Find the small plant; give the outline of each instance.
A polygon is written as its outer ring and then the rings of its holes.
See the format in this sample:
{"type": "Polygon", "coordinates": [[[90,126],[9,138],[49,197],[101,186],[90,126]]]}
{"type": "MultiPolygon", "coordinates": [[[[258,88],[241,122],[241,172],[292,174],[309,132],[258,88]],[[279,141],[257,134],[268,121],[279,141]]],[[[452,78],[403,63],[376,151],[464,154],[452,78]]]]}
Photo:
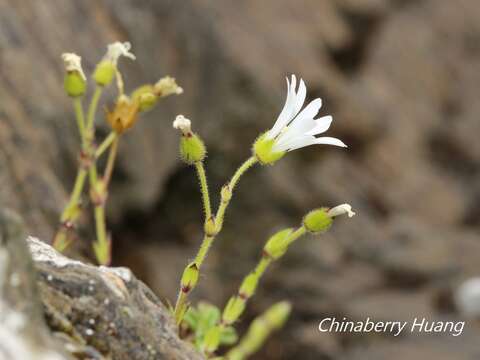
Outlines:
{"type": "MultiPolygon", "coordinates": [[[[347,147],[341,140],[330,137],[316,137],[328,129],[333,121],[331,115],[315,119],[322,105],[321,99],[315,99],[302,109],[306,98],[306,85],[301,79],[297,89],[297,78],[293,74],[290,81],[287,77],[287,96],[285,104],[272,128],[258,137],[251,146],[251,155],[236,171],[231,178],[220,190],[220,203],[214,212],[212,208],[204,162],[207,154],[206,146],[198,134],[192,131],[192,122],[182,115],[178,115],[172,125],[180,132],[180,156],[185,163],[194,167],[199,180],[204,212],[204,236],[195,258],[186,265],[180,280],[180,287],[175,307],[171,309],[182,336],[192,342],[198,350],[209,358],[235,360],[245,359],[259,349],[271,332],[282,326],[290,312],[290,304],[286,302],[276,303],[262,315],[253,321],[246,335],[239,341],[234,326],[242,315],[250,298],[255,294],[261,278],[271,263],[284,256],[290,245],[307,233],[320,234],[328,230],[336,217],[343,214],[354,215],[350,205],[344,204],[331,208],[320,208],[307,213],[298,227],[284,229],[271,236],[265,244],[257,265],[242,281],[236,294],[232,296],[222,310],[211,304],[201,302],[196,306],[190,306],[188,298],[198,283],[202,266],[215,240],[222,229],[226,213],[240,179],[254,165],[272,165],[291,151],[314,144],[323,144],[347,147]],[[220,346],[231,346],[224,356],[215,357],[220,346]]],[[[123,80],[117,65],[120,56],[136,59],[130,51],[130,44],[117,42],[108,46],[107,53],[97,66],[93,75],[96,86],[85,119],[82,102],[87,87],[86,77],[82,70],[80,57],[72,53],[63,55],[66,70],[65,90],[72,99],[81,141],[78,172],[70,199],[60,218],[61,225],[54,239],[54,246],[61,252],[72,243],[74,229],[82,208],[81,196],[88,178],[90,199],[93,206],[96,229],[96,238],[92,248],[99,264],[110,264],[112,243],[105,226],[105,207],[108,196],[108,188],[113,170],[120,137],[135,124],[141,113],[153,108],[160,98],[184,92],[172,78],[167,76],[153,85],[147,84],[136,89],[129,95],[125,95],[123,80]],[[104,88],[115,80],[118,94],[112,110],[106,110],[106,119],[112,130],[97,148],[95,140],[95,116],[98,103],[104,88]],[[108,151],[107,161],[102,176],[98,175],[97,160],[108,151]]]]}

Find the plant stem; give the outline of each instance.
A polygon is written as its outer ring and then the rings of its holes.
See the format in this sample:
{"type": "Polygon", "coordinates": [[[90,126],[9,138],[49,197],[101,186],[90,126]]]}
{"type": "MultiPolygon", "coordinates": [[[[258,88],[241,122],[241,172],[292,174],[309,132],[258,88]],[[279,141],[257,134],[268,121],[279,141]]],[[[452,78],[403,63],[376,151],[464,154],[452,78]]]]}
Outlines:
{"type": "Polygon", "coordinates": [[[206,235],[204,235],[204,237],[200,247],[199,251],[198,251],[194,261],[200,269],[201,265],[205,259],[208,252],[215,237],[206,235]]]}
{"type": "Polygon", "coordinates": [[[112,131],[105,139],[97,149],[95,153],[95,158],[98,159],[108,148],[117,137],[117,133],[114,131],[112,131]]]}
{"type": "Polygon", "coordinates": [[[211,217],[211,208],[210,199],[207,180],[205,170],[202,161],[197,161],[196,163],[195,161],[195,166],[200,183],[200,186],[201,190],[204,209],[205,215],[205,221],[209,220],[211,217]]]}
{"type": "MultiPolygon", "coordinates": [[[[230,202],[233,191],[241,177],[244,173],[258,161],[257,158],[252,156],[243,163],[236,171],[226,186],[229,196],[225,197],[223,196],[215,217],[215,235],[209,235],[205,234],[200,247],[194,261],[199,271],[204,261],[213,242],[223,226],[223,222],[226,210],[230,202]]],[[[180,285],[180,287],[174,312],[177,324],[180,324],[186,311],[187,307],[188,294],[193,290],[195,286],[193,286],[187,291],[183,291],[180,285]]],[[[210,201],[208,195],[208,190],[204,167],[196,165],[197,172],[200,179],[202,193],[206,216],[207,221],[211,216],[211,209],[208,213],[210,206],[210,201]]]]}
{"type": "MultiPolygon", "coordinates": [[[[241,176],[251,167],[259,161],[256,157],[252,156],[243,163],[236,171],[229,182],[226,186],[231,194],[233,194],[233,191],[237,184],[241,176]]],[[[222,229],[226,210],[229,204],[231,199],[227,198],[222,200],[217,211],[215,218],[217,229],[217,233],[222,229]]]]}
{"type": "Polygon", "coordinates": [[[112,142],[109,153],[106,166],[104,173],[103,179],[105,186],[106,190],[107,189],[112,175],[116,157],[118,150],[119,137],[115,136],[113,141],[112,142]]]}
{"type": "Polygon", "coordinates": [[[180,290],[178,294],[174,312],[174,316],[177,326],[178,324],[179,326],[183,319],[183,317],[187,309],[187,301],[188,295],[185,291],[180,290]]]}
{"type": "Polygon", "coordinates": [[[98,102],[101,96],[103,89],[102,87],[98,86],[97,86],[92,97],[88,111],[86,127],[87,131],[92,131],[94,126],[95,114],[98,106],[98,102]]]}
{"type": "Polygon", "coordinates": [[[80,136],[83,144],[84,139],[85,135],[85,121],[84,116],[83,109],[80,97],[76,97],[73,99],[74,111],[75,111],[77,124],[80,136]]]}
{"type": "MultiPolygon", "coordinates": [[[[73,189],[69,200],[60,217],[60,228],[58,229],[53,241],[53,247],[60,252],[64,251],[70,243],[70,239],[68,239],[68,230],[74,227],[75,223],[75,218],[78,214],[78,206],[80,202],[80,197],[84,187],[87,171],[82,167],[84,166],[80,162],[73,189]]],[[[85,122],[83,109],[80,96],[73,99],[73,104],[75,116],[82,144],[82,148],[85,148],[85,122]]]]}

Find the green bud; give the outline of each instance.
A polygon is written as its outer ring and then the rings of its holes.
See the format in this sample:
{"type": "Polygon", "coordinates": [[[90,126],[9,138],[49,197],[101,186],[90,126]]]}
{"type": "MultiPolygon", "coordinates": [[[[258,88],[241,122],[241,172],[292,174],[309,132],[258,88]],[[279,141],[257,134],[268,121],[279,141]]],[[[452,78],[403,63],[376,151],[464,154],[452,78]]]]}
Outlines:
{"type": "Polygon", "coordinates": [[[257,287],[259,277],[256,273],[251,273],[245,277],[241,285],[238,293],[247,298],[250,298],[254,293],[257,287]]]}
{"type": "Polygon", "coordinates": [[[275,143],[275,139],[266,139],[266,134],[262,134],[254,143],[253,148],[253,153],[262,165],[271,164],[275,163],[275,162],[283,157],[286,153],[285,151],[275,152],[274,153],[272,149],[275,143]]]}
{"type": "Polygon", "coordinates": [[[94,72],[93,77],[97,84],[101,86],[105,86],[109,85],[112,81],[116,74],[117,69],[115,64],[110,61],[106,60],[102,60],[96,67],[96,68],[94,72]]]}
{"type": "Polygon", "coordinates": [[[223,313],[222,320],[225,324],[229,325],[235,322],[240,316],[243,312],[245,308],[245,304],[246,305],[244,300],[237,296],[232,296],[229,300],[227,304],[223,313]]]}
{"type": "Polygon", "coordinates": [[[269,323],[271,327],[277,329],[283,326],[286,321],[287,320],[291,310],[291,306],[289,302],[285,301],[277,303],[272,306],[268,309],[264,315],[265,320],[269,323]]]}
{"type": "Polygon", "coordinates": [[[221,328],[218,326],[216,326],[209,329],[206,334],[204,340],[203,348],[206,353],[209,354],[213,353],[218,347],[220,343],[221,332],[221,328]]]}
{"type": "Polygon", "coordinates": [[[199,273],[198,267],[197,267],[196,263],[192,262],[185,269],[182,276],[181,281],[181,287],[183,292],[187,293],[194,287],[195,287],[198,281],[199,273]]]}
{"type": "Polygon", "coordinates": [[[201,161],[205,158],[206,154],[206,148],[203,142],[197,135],[193,133],[188,133],[190,134],[182,135],[180,142],[180,154],[183,161],[190,165],[194,164],[196,162],[201,161]]]}
{"type": "Polygon", "coordinates": [[[84,95],[86,88],[86,81],[79,72],[75,71],[67,72],[64,79],[64,88],[67,94],[71,97],[78,97],[84,95]]]}
{"type": "Polygon", "coordinates": [[[229,185],[227,184],[223,186],[221,190],[221,201],[224,202],[229,202],[232,196],[232,192],[229,185]]]}
{"type": "Polygon", "coordinates": [[[211,217],[205,221],[204,227],[204,231],[206,235],[211,237],[215,236],[218,232],[218,231],[214,217],[213,216],[211,217]]]}
{"type": "Polygon", "coordinates": [[[328,208],[320,208],[310,212],[304,217],[303,222],[304,227],[309,231],[313,233],[318,233],[326,231],[331,226],[332,222],[332,217],[328,213],[328,208]]]}
{"type": "Polygon", "coordinates": [[[159,98],[155,95],[154,90],[152,85],[147,84],[139,87],[131,93],[131,100],[139,102],[139,111],[147,111],[153,108],[159,98]]]}
{"type": "Polygon", "coordinates": [[[286,241],[288,237],[292,232],[293,228],[289,228],[280,231],[270,237],[265,246],[264,251],[271,257],[276,260],[284,255],[287,250],[289,243],[286,241]]]}

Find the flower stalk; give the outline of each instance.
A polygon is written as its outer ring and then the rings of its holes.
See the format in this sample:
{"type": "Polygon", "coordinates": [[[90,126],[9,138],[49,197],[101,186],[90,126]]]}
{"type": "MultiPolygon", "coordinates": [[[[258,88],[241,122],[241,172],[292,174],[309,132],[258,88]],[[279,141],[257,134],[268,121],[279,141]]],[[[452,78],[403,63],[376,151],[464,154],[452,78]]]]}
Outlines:
{"type": "MultiPolygon", "coordinates": [[[[180,143],[180,151],[182,159],[188,164],[194,164],[200,182],[200,186],[205,215],[204,230],[204,236],[202,242],[193,262],[199,272],[204,261],[217,235],[222,230],[226,210],[231,200],[232,194],[242,175],[258,161],[256,157],[253,156],[248,159],[239,167],[230,180],[221,190],[221,201],[216,213],[212,215],[207,179],[203,162],[206,152],[203,143],[198,136],[191,131],[191,122],[183,116],[179,115],[174,122],[173,126],[181,131],[182,135],[180,143]]],[[[194,285],[187,288],[180,286],[174,311],[176,322],[179,325],[182,321],[188,307],[188,295],[196,287],[196,281],[194,285]]],[[[184,270],[184,275],[190,265],[190,263],[184,270]]]]}

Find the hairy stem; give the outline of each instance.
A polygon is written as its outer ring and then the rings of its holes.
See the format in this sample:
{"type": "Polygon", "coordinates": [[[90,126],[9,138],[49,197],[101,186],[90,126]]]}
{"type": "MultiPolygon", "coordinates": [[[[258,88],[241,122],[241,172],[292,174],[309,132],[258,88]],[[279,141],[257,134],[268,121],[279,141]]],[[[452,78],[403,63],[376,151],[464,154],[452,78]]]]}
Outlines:
{"type": "MultiPolygon", "coordinates": [[[[222,199],[214,219],[215,223],[215,229],[214,234],[205,234],[194,261],[199,271],[215,239],[222,227],[226,210],[230,202],[233,191],[241,177],[244,173],[258,161],[256,157],[250,157],[238,168],[226,186],[224,187],[228,195],[225,195],[222,189],[222,199]]],[[[174,311],[177,324],[180,324],[186,311],[188,304],[188,294],[194,289],[195,285],[185,291],[180,287],[176,305],[174,311]]],[[[198,175],[200,179],[202,192],[206,215],[210,215],[210,217],[206,216],[206,221],[208,221],[211,216],[211,209],[210,212],[206,212],[210,206],[210,202],[208,195],[208,190],[205,173],[202,164],[201,168],[196,166],[198,175]],[[208,207],[205,205],[208,203],[208,207]]]]}
{"type": "Polygon", "coordinates": [[[208,221],[211,217],[211,206],[209,193],[207,180],[204,166],[202,161],[198,161],[194,163],[200,183],[200,187],[202,195],[203,204],[205,215],[205,221],[208,221]]]}

